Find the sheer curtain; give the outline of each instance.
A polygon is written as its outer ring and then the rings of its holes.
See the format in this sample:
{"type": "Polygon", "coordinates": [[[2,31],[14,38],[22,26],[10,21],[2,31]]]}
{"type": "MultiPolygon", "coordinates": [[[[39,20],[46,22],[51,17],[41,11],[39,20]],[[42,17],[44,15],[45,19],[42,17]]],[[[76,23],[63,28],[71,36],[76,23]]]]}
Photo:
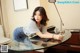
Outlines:
{"type": "Polygon", "coordinates": [[[4,37],[4,35],[2,25],[2,20],[1,9],[1,0],[0,1],[0,37],[4,37]]]}
{"type": "Polygon", "coordinates": [[[4,37],[4,35],[2,25],[0,25],[0,37],[4,37]]]}
{"type": "Polygon", "coordinates": [[[9,38],[10,38],[10,35],[8,22],[7,14],[4,12],[6,11],[5,8],[5,0],[0,0],[0,24],[4,34],[3,36],[9,38]]]}

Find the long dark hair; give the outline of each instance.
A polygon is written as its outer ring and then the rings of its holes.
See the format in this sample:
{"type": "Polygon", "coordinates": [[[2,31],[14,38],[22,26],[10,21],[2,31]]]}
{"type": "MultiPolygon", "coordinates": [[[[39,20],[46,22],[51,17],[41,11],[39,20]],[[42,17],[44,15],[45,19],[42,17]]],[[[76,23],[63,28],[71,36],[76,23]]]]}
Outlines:
{"type": "Polygon", "coordinates": [[[42,19],[40,23],[40,24],[44,25],[44,26],[48,24],[46,22],[49,20],[46,14],[46,12],[44,8],[40,6],[38,7],[36,7],[33,13],[32,18],[33,16],[32,21],[33,19],[36,23],[35,17],[34,19],[34,16],[37,10],[38,12],[39,10],[41,17],[42,15],[42,19]]]}

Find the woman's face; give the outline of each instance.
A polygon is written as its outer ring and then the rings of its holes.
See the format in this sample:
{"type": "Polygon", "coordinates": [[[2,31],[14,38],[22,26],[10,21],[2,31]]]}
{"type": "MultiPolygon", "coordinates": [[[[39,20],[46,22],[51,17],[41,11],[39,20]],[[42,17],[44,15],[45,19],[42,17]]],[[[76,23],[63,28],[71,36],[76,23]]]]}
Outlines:
{"type": "Polygon", "coordinates": [[[36,11],[34,17],[37,23],[38,21],[38,23],[42,20],[42,16],[41,16],[39,11],[36,11]]]}

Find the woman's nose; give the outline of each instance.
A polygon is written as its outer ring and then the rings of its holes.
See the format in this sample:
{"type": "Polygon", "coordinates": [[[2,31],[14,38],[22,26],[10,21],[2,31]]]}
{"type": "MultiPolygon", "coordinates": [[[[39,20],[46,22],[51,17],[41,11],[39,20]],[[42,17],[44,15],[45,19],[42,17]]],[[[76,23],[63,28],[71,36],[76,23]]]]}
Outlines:
{"type": "Polygon", "coordinates": [[[38,16],[35,17],[38,19],[38,16]]]}

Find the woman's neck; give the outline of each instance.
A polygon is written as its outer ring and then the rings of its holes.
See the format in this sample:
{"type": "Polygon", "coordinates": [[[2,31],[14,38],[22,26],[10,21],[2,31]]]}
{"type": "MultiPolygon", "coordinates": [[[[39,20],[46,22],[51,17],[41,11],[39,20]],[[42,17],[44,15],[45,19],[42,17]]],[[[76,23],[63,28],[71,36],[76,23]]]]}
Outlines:
{"type": "Polygon", "coordinates": [[[40,22],[37,22],[37,25],[40,26],[40,22]]]}

